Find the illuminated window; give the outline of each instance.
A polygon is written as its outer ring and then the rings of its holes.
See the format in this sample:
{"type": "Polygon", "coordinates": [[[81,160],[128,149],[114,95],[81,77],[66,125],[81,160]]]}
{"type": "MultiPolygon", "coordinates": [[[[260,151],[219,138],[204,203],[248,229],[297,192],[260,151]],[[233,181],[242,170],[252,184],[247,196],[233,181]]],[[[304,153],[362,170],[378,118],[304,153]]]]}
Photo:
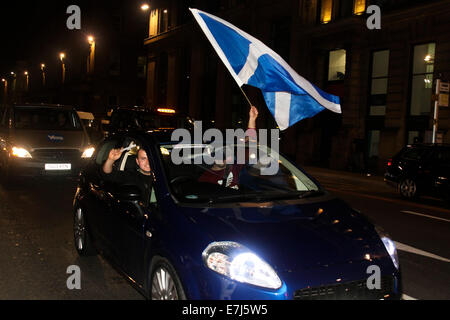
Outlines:
{"type": "Polygon", "coordinates": [[[159,12],[159,10],[157,9],[155,9],[151,11],[150,15],[149,32],[149,37],[157,35],[158,31],[159,12]]]}
{"type": "Polygon", "coordinates": [[[343,49],[339,50],[329,51],[329,58],[328,77],[328,81],[343,80],[344,80],[345,75],[346,59],[346,50],[343,49]]]}
{"type": "Polygon", "coordinates": [[[322,0],[321,3],[321,8],[320,19],[321,23],[325,24],[331,21],[332,17],[333,0],[322,0]]]}
{"type": "Polygon", "coordinates": [[[433,81],[434,64],[435,54],[435,43],[427,43],[429,44],[418,45],[414,47],[413,70],[411,82],[412,82],[410,113],[412,115],[428,115],[431,108],[431,100],[433,81]]]}
{"type": "Polygon", "coordinates": [[[364,0],[354,0],[353,13],[356,15],[361,15],[365,13],[366,9],[366,1],[364,0]]]}

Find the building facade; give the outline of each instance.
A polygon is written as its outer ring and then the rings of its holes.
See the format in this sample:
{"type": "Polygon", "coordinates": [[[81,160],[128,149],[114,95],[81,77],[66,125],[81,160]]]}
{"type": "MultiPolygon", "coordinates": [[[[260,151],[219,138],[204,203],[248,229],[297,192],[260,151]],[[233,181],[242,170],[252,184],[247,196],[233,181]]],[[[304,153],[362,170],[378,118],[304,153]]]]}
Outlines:
{"type": "MultiPolygon", "coordinates": [[[[432,1],[408,0],[291,0],[269,1],[242,0],[190,1],[152,1],[149,17],[148,36],[145,40],[147,55],[147,88],[146,105],[151,106],[169,106],[204,121],[213,121],[218,128],[235,128],[245,124],[248,111],[248,104],[232,78],[193,19],[188,8],[197,8],[219,16],[259,39],[278,53],[301,75],[325,91],[338,95],[341,99],[342,115],[324,111],[312,118],[300,122],[282,132],[281,150],[300,164],[366,172],[382,172],[386,161],[407,144],[417,142],[431,142],[434,108],[433,95],[436,79],[450,80],[450,2],[441,0],[432,1]],[[366,10],[373,5],[380,9],[379,29],[374,28],[377,16],[375,11],[366,10]]],[[[259,127],[272,128],[276,126],[258,89],[243,87],[253,104],[260,107],[259,127]]],[[[450,113],[448,107],[439,107],[437,142],[450,143],[450,113]]]]}

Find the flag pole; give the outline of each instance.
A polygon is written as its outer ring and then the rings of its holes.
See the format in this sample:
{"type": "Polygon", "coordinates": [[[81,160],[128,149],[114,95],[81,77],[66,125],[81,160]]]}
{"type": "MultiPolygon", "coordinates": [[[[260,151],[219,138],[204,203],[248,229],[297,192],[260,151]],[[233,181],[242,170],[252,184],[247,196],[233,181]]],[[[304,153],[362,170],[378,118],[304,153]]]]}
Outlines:
{"type": "Polygon", "coordinates": [[[252,105],[248,97],[242,88],[243,87],[239,87],[242,93],[246,99],[250,107],[252,107],[252,105]]]}

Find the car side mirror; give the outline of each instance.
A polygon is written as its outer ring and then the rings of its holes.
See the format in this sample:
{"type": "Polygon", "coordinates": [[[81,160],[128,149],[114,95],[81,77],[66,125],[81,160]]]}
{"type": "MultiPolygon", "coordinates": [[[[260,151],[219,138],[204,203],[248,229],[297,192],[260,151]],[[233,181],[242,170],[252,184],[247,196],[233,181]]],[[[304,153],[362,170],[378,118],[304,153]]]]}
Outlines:
{"type": "Polygon", "coordinates": [[[121,201],[141,201],[142,199],[142,193],[139,187],[138,187],[134,185],[124,185],[119,187],[118,194],[117,193],[118,197],[121,201]]]}

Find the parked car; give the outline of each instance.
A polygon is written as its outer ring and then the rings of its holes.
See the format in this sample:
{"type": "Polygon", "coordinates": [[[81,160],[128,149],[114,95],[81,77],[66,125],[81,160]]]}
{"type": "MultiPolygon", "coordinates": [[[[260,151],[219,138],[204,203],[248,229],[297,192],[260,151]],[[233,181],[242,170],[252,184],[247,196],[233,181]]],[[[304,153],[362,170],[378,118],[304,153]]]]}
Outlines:
{"type": "Polygon", "coordinates": [[[27,105],[17,104],[3,108],[0,112],[0,167],[2,178],[8,182],[12,182],[18,177],[52,176],[57,175],[76,176],[86,161],[92,156],[94,149],[91,145],[87,134],[82,125],[76,111],[73,107],[57,105],[31,104],[27,105]]]}
{"type": "Polygon", "coordinates": [[[388,160],[384,177],[386,182],[394,187],[398,188],[400,195],[408,199],[415,199],[422,195],[426,195],[438,197],[445,199],[450,199],[450,145],[436,144],[416,144],[409,145],[404,148],[391,159],[388,160]]]}
{"type": "MultiPolygon", "coordinates": [[[[401,295],[401,275],[394,242],[380,229],[376,229],[364,216],[325,190],[302,170],[280,155],[278,172],[272,176],[261,176],[260,169],[265,165],[259,162],[241,166],[239,176],[239,188],[228,188],[223,185],[199,181],[199,177],[209,169],[207,165],[196,164],[191,152],[198,144],[179,145],[171,141],[171,131],[166,131],[117,134],[105,139],[83,171],[73,202],[75,248],[81,256],[99,252],[115,265],[145,297],[153,299],[398,299],[401,295]],[[111,148],[127,149],[117,161],[116,171],[136,170],[136,156],[138,147],[145,150],[153,172],[152,185],[148,198],[143,200],[138,187],[105,181],[101,168],[111,148]],[[368,267],[379,266],[380,288],[371,290],[367,287],[368,267]],[[171,155],[176,150],[193,161],[176,165],[171,155]]],[[[259,155],[267,156],[269,152],[267,147],[258,146],[259,155]]],[[[251,150],[244,146],[246,155],[251,157],[251,150]]]]}
{"type": "Polygon", "coordinates": [[[140,107],[117,107],[111,112],[109,128],[109,133],[118,132],[129,130],[145,130],[143,131],[158,129],[168,129],[185,128],[189,129],[193,128],[193,121],[189,116],[177,113],[174,109],[168,108],[154,108],[152,109],[140,107]]]}

